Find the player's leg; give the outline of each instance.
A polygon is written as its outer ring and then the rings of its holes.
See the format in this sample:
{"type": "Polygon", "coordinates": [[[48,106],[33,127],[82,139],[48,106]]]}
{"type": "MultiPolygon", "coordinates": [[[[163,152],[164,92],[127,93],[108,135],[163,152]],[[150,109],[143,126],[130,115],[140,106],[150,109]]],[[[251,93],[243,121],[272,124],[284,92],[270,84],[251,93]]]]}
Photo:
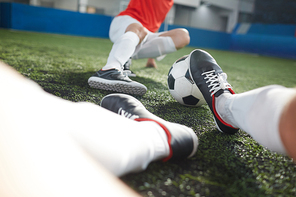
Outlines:
{"type": "MultiPolygon", "coordinates": [[[[110,36],[114,42],[113,46],[110,53],[106,64],[103,68],[103,70],[105,70],[113,68],[122,69],[122,67],[132,55],[133,54],[135,50],[137,45],[142,42],[145,37],[146,36],[148,31],[139,23],[135,23],[133,18],[133,23],[129,24],[128,25],[127,27],[123,25],[120,29],[125,29],[124,33],[122,35],[117,38],[110,33],[110,36]]],[[[115,33],[118,34],[116,30],[120,27],[117,23],[110,27],[111,28],[110,32],[116,31],[115,33]],[[113,26],[117,26],[117,27],[114,31],[112,28],[113,26]]]]}
{"type": "MultiPolygon", "coordinates": [[[[6,122],[1,122],[0,129],[0,196],[27,196],[34,197],[47,196],[51,197],[64,196],[121,196],[139,196],[101,165],[92,158],[68,135],[58,130],[48,130],[45,125],[42,125],[43,129],[30,125],[26,125],[21,129],[11,124],[6,118],[2,119],[3,111],[0,111],[0,118],[6,122]]],[[[22,124],[24,121],[20,121],[13,124],[22,124]]],[[[37,118],[31,123],[36,125],[37,118]]]]}
{"type": "Polygon", "coordinates": [[[287,88],[275,85],[271,85],[253,90],[244,93],[228,96],[230,95],[221,95],[221,100],[217,100],[218,111],[224,120],[232,125],[240,128],[251,135],[256,141],[271,150],[284,154],[293,154],[290,156],[295,156],[295,148],[292,152],[291,142],[294,141],[294,148],[295,146],[295,135],[296,129],[291,127],[295,121],[295,116],[289,117],[293,114],[294,102],[296,101],[290,102],[293,98],[295,101],[296,90],[291,88],[287,88]]]}
{"type": "Polygon", "coordinates": [[[189,55],[190,65],[190,71],[193,79],[201,91],[212,111],[217,125],[220,131],[227,133],[234,133],[238,130],[234,128],[240,128],[249,134],[259,143],[273,151],[285,154],[287,153],[294,157],[295,152],[291,150],[296,146],[291,144],[295,138],[287,139],[291,133],[291,136],[295,135],[295,127],[293,128],[295,116],[290,116],[294,113],[292,110],[295,101],[289,102],[295,99],[296,90],[275,85],[260,88],[236,95],[231,88],[230,84],[226,81],[227,75],[222,70],[212,56],[204,51],[200,50],[195,50],[189,55]],[[290,118],[286,119],[287,115],[290,118]]]}
{"type": "Polygon", "coordinates": [[[151,113],[144,107],[142,103],[135,98],[129,95],[123,94],[111,94],[104,97],[101,102],[101,106],[113,112],[132,120],[142,123],[148,124],[155,123],[162,128],[161,132],[165,131],[166,135],[166,139],[169,146],[169,155],[163,159],[164,161],[171,160],[178,160],[190,157],[194,155],[197,149],[198,143],[198,139],[196,135],[191,128],[186,127],[186,126],[166,121],[158,117],[151,113]]]}
{"type": "MultiPolygon", "coordinates": [[[[134,59],[148,58],[147,62],[145,67],[153,68],[157,68],[157,65],[154,58],[155,58],[159,61],[160,61],[167,55],[165,54],[171,53],[179,49],[180,49],[189,44],[190,40],[189,34],[187,30],[186,29],[178,28],[180,29],[176,29],[165,32],[157,33],[152,34],[154,33],[149,32],[145,41],[139,45],[138,45],[134,54],[132,57],[134,59]]],[[[130,76],[134,76],[132,72],[130,76]]]]}
{"type": "Polygon", "coordinates": [[[87,103],[82,103],[68,110],[78,111],[76,112],[82,115],[76,120],[70,133],[92,156],[115,175],[120,176],[132,172],[136,172],[144,170],[153,161],[174,158],[185,158],[193,155],[196,151],[198,142],[197,137],[191,129],[182,125],[171,123],[163,120],[149,113],[139,101],[132,97],[124,94],[107,95],[102,101],[103,108],[87,103]],[[123,115],[131,119],[137,116],[144,117],[150,119],[144,121],[140,120],[140,122],[126,119],[123,115]],[[120,113],[121,116],[112,112],[120,113]],[[107,111],[105,108],[114,112],[107,111]]]}
{"type": "Polygon", "coordinates": [[[179,49],[180,49],[189,44],[190,40],[190,38],[189,34],[187,30],[182,28],[178,28],[180,29],[176,29],[165,32],[156,33],[152,33],[150,32],[147,37],[147,40],[137,47],[136,52],[132,55],[133,59],[150,58],[154,58],[158,57],[174,52],[179,49]]]}
{"type": "Polygon", "coordinates": [[[177,28],[179,29],[174,29],[160,34],[160,37],[167,37],[167,36],[171,37],[174,43],[177,50],[178,50],[188,45],[190,41],[189,31],[183,28],[177,28]]]}
{"type": "MultiPolygon", "coordinates": [[[[7,122],[9,127],[10,126],[21,131],[25,129],[37,129],[40,133],[54,131],[60,133],[68,134],[93,158],[99,163],[114,174],[120,176],[124,174],[143,170],[153,161],[166,158],[172,153],[170,146],[169,138],[163,127],[152,121],[137,122],[115,114],[97,105],[89,103],[76,103],[67,101],[44,92],[38,85],[28,80],[23,77],[19,80],[20,75],[16,73],[16,77],[1,71],[0,75],[2,95],[8,95],[0,97],[1,111],[4,115],[2,120],[7,122]]],[[[172,127],[172,123],[168,123],[171,129],[180,128],[180,136],[184,136],[182,134],[184,127],[179,125],[172,127]]],[[[128,107],[120,101],[113,103],[108,102],[113,106],[117,106],[128,107]]],[[[192,141],[193,146],[191,151],[195,153],[197,144],[197,138],[192,141]]],[[[194,134],[191,129],[186,128],[190,134],[186,135],[194,134]]],[[[175,152],[183,152],[179,150],[175,152]]],[[[192,145],[188,144],[189,148],[192,145]]]]}
{"type": "Polygon", "coordinates": [[[167,136],[161,127],[154,123],[146,122],[137,122],[125,118],[96,105],[88,103],[80,103],[68,108],[68,113],[76,113],[76,116],[71,116],[64,120],[69,124],[71,123],[70,127],[67,131],[93,158],[100,163],[111,172],[117,176],[121,176],[131,172],[138,172],[146,169],[150,162],[167,157],[169,154],[169,147],[167,141],[167,136]]]}
{"type": "Polygon", "coordinates": [[[111,24],[110,29],[109,35],[112,42],[114,43],[108,57],[107,63],[100,71],[96,72],[93,76],[89,78],[88,82],[91,87],[101,89],[110,90],[118,92],[122,92],[130,94],[135,94],[142,95],[146,93],[147,89],[144,85],[134,81],[130,80],[127,76],[123,74],[123,65],[127,62],[134,52],[138,44],[145,38],[146,34],[146,30],[139,22],[132,18],[128,16],[121,16],[119,17],[115,17],[111,24]]]}
{"type": "Polygon", "coordinates": [[[139,196],[110,173],[100,164],[93,159],[66,131],[69,125],[65,125],[63,119],[68,119],[60,114],[59,108],[69,103],[45,93],[41,89],[38,85],[26,79],[11,68],[0,62],[0,90],[1,94],[0,101],[0,187],[0,196],[28,196],[32,197],[47,196],[53,197],[64,196],[139,196]]]}

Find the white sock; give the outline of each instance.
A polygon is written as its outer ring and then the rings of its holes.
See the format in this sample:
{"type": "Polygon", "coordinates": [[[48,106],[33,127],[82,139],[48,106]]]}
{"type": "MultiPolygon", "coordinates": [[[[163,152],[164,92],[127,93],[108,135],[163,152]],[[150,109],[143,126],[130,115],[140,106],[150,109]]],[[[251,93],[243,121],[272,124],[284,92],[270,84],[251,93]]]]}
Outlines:
{"type": "Polygon", "coordinates": [[[148,125],[146,126],[152,130],[149,131],[151,131],[150,133],[152,137],[153,144],[154,145],[150,148],[154,150],[150,152],[154,154],[152,154],[150,160],[153,161],[154,161],[166,158],[168,156],[169,156],[170,151],[168,143],[168,138],[164,130],[156,123],[152,121],[144,121],[140,123],[144,123],[148,125]]]}
{"type": "Polygon", "coordinates": [[[150,163],[157,160],[166,158],[169,154],[169,147],[166,134],[162,128],[157,123],[150,121],[136,122],[138,121],[131,120],[90,103],[75,103],[72,107],[66,110],[68,114],[67,118],[64,118],[63,122],[67,123],[72,121],[71,128],[67,128],[69,133],[85,150],[87,152],[111,172],[117,176],[121,176],[131,172],[137,172],[145,170],[150,163]],[[84,125],[87,118],[87,122],[93,122],[97,124],[84,125]],[[88,116],[82,116],[82,114],[88,114],[88,116]],[[81,113],[81,116],[76,115],[81,113]]]}
{"type": "Polygon", "coordinates": [[[224,110],[219,107],[223,105],[218,104],[219,108],[219,114],[222,114],[223,120],[232,125],[240,128],[244,131],[251,135],[257,142],[271,150],[279,153],[286,154],[286,151],[281,140],[279,132],[279,122],[282,111],[285,106],[289,101],[295,94],[295,89],[286,88],[281,86],[275,85],[271,85],[246,92],[244,93],[226,96],[220,100],[224,103],[224,110]]]}
{"type": "Polygon", "coordinates": [[[101,69],[106,70],[114,68],[122,71],[122,67],[130,57],[131,57],[140,41],[138,36],[135,32],[128,31],[123,35],[114,43],[110,52],[109,55],[106,65],[101,69]]]}
{"type": "MultiPolygon", "coordinates": [[[[18,146],[27,150],[28,147],[38,151],[38,143],[45,150],[51,153],[56,152],[58,148],[62,148],[61,151],[68,151],[69,147],[69,142],[78,149],[84,152],[98,162],[113,174],[119,176],[132,172],[144,170],[153,161],[167,157],[170,152],[167,137],[164,130],[160,126],[154,122],[150,121],[137,122],[126,118],[94,104],[85,102],[77,103],[65,100],[47,93],[35,82],[28,80],[21,76],[10,72],[10,68],[6,69],[0,63],[0,94],[6,96],[0,96],[0,116],[1,120],[0,129],[0,135],[10,137],[19,133],[26,137],[20,141],[29,146],[18,146]],[[66,147],[57,146],[53,151],[51,146],[44,145],[43,141],[47,139],[46,135],[51,137],[52,144],[55,144],[55,139],[58,144],[62,145],[64,139],[66,147]],[[39,136],[34,140],[35,146],[29,145],[25,139],[37,132],[39,136]],[[36,123],[31,124],[32,120],[36,120],[36,123]],[[12,135],[5,131],[12,131],[12,135]],[[45,129],[42,128],[46,125],[45,129]]],[[[74,149],[69,153],[73,154],[69,157],[75,157],[74,149]]],[[[14,143],[18,144],[18,139],[14,137],[14,143]]],[[[12,144],[6,147],[14,149],[14,145],[12,144]]]]}
{"type": "Polygon", "coordinates": [[[132,58],[135,59],[149,58],[153,58],[158,57],[165,54],[171,53],[176,51],[176,48],[174,43],[171,37],[167,36],[168,37],[160,36],[152,39],[143,44],[141,48],[133,54],[132,58]]]}
{"type": "Polygon", "coordinates": [[[233,123],[229,118],[232,115],[225,109],[227,104],[227,103],[233,95],[229,92],[226,92],[222,94],[217,98],[216,97],[215,102],[216,110],[219,115],[222,119],[222,120],[236,128],[238,128],[238,126],[233,123]]]}

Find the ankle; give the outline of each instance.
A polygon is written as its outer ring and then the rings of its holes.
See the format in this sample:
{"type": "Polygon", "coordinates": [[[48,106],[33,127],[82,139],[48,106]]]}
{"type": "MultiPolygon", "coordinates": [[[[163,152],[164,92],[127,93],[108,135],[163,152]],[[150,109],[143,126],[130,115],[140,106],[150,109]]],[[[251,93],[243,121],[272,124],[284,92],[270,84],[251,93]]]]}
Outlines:
{"type": "Polygon", "coordinates": [[[122,68],[121,64],[117,61],[111,61],[113,62],[109,62],[101,69],[105,71],[105,70],[116,69],[120,71],[122,70],[122,68]]]}
{"type": "Polygon", "coordinates": [[[231,101],[234,96],[234,95],[230,94],[232,93],[225,92],[215,99],[215,102],[216,110],[221,119],[228,124],[236,128],[238,128],[236,124],[234,123],[233,119],[229,110],[229,108],[231,101]]]}

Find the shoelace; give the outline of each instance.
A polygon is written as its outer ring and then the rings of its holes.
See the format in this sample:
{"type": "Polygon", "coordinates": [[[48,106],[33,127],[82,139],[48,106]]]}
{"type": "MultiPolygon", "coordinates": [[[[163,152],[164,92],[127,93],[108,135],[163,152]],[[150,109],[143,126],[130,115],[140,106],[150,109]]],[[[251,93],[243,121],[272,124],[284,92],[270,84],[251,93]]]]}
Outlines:
{"type": "Polygon", "coordinates": [[[121,108],[118,110],[118,114],[125,117],[133,120],[139,118],[139,116],[137,115],[132,114],[128,112],[127,112],[121,108]]]}
{"type": "Polygon", "coordinates": [[[201,74],[206,76],[203,78],[206,79],[206,83],[211,83],[207,86],[210,88],[211,96],[215,94],[215,93],[221,89],[226,89],[231,88],[231,85],[226,81],[227,77],[227,73],[215,74],[215,70],[211,70],[213,71],[208,71],[201,74]]]}

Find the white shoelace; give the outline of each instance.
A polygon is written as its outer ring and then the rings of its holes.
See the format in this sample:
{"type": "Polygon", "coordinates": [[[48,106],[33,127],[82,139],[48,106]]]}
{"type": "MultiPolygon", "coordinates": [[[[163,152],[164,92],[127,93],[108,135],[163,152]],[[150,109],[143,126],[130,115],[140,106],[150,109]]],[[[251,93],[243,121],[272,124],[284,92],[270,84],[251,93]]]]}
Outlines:
{"type": "Polygon", "coordinates": [[[118,110],[118,114],[125,117],[133,120],[139,118],[139,116],[138,115],[134,115],[128,112],[127,112],[121,108],[118,110]]]}
{"type": "Polygon", "coordinates": [[[215,93],[221,89],[226,89],[231,88],[231,86],[227,81],[227,73],[215,74],[215,70],[211,70],[213,71],[208,71],[201,74],[206,76],[203,78],[206,79],[206,83],[209,83],[208,87],[210,88],[211,96],[215,94],[215,93]]]}

